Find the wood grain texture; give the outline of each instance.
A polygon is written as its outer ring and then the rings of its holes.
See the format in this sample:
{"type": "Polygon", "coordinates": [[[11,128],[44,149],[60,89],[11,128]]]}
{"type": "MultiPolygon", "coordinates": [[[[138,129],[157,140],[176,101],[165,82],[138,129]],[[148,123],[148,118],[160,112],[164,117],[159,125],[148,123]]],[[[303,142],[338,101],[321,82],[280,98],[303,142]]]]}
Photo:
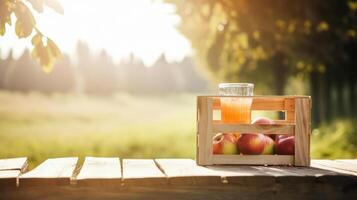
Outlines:
{"type": "Polygon", "coordinates": [[[194,160],[188,159],[155,159],[160,168],[166,175],[168,179],[168,183],[171,185],[211,185],[222,184],[221,177],[220,175],[209,169],[204,167],[198,166],[194,160]]]}
{"type": "Polygon", "coordinates": [[[357,175],[357,165],[355,165],[348,163],[338,161],[328,160],[313,160],[314,166],[321,167],[323,168],[324,167],[337,172],[345,173],[355,175],[357,175]]]}
{"type": "Polygon", "coordinates": [[[311,124],[311,99],[309,98],[296,98],[295,101],[295,118],[296,122],[295,131],[295,160],[294,165],[297,166],[310,166],[310,146],[311,124]]]}
{"type": "MultiPolygon", "coordinates": [[[[253,96],[252,106],[252,110],[266,110],[285,111],[283,110],[290,111],[294,111],[295,109],[295,103],[290,100],[296,98],[296,96],[253,96]]],[[[212,98],[213,102],[213,109],[220,109],[220,96],[207,96],[208,98],[212,98]]],[[[233,97],[222,97],[225,98],[235,98],[233,97]]]]}
{"type": "Polygon", "coordinates": [[[70,184],[70,181],[77,162],[79,158],[71,157],[65,158],[59,158],[49,159],[45,161],[38,166],[34,169],[24,174],[19,177],[19,183],[20,187],[25,186],[41,186],[46,187],[44,186],[61,185],[66,185],[70,184]]]}
{"type": "Polygon", "coordinates": [[[27,167],[27,158],[25,157],[19,157],[21,158],[16,158],[0,159],[0,171],[3,170],[19,170],[24,171],[27,167]]]}
{"type": "Polygon", "coordinates": [[[164,173],[159,169],[154,160],[150,159],[124,159],[123,162],[123,179],[124,185],[163,185],[167,184],[167,179],[164,173]]]}
{"type": "Polygon", "coordinates": [[[213,155],[212,157],[214,165],[215,164],[236,164],[255,165],[290,165],[294,163],[294,156],[286,155],[213,155]]]}
{"type": "Polygon", "coordinates": [[[213,101],[211,98],[208,98],[207,101],[207,135],[205,139],[205,143],[208,144],[204,147],[206,148],[205,151],[206,152],[205,157],[205,165],[208,165],[213,164],[212,156],[213,154],[213,138],[212,134],[213,130],[212,131],[213,115],[213,111],[212,107],[213,101]]]}
{"type": "Polygon", "coordinates": [[[342,162],[347,164],[351,164],[352,165],[357,166],[357,159],[338,159],[334,161],[342,162]]]}
{"type": "Polygon", "coordinates": [[[17,187],[18,183],[18,177],[21,173],[26,171],[28,166],[27,159],[26,157],[22,157],[20,158],[16,158],[0,159],[0,187],[7,187],[5,188],[13,187],[17,187]]]}
{"type": "Polygon", "coordinates": [[[214,165],[212,166],[207,166],[208,169],[215,171],[215,173],[220,175],[222,177],[223,181],[229,184],[241,185],[245,186],[249,185],[257,187],[265,187],[270,186],[275,184],[275,177],[271,175],[265,173],[258,169],[253,166],[245,166],[219,165],[214,165]]]}
{"type": "Polygon", "coordinates": [[[9,187],[16,187],[17,185],[17,181],[18,177],[21,173],[21,171],[19,170],[0,170],[0,188],[4,187],[8,188],[9,187]]]}
{"type": "Polygon", "coordinates": [[[3,199],[73,199],[77,200],[82,199],[90,200],[95,199],[117,199],[136,200],[138,199],[153,200],[167,199],[172,200],[178,200],[182,199],[197,200],[237,199],[252,200],[260,199],[269,200],[286,199],[293,200],[334,199],[357,199],[357,193],[347,187],[343,187],[332,184],[310,183],[302,183],[282,184],[276,183],[266,187],[258,187],[250,185],[233,185],[227,184],[216,186],[209,186],[187,187],[183,186],[151,187],[126,187],[122,189],[114,188],[102,188],[100,189],[92,187],[54,187],[43,190],[40,187],[26,188],[26,190],[7,190],[1,194],[3,199]]]}
{"type": "Polygon", "coordinates": [[[210,164],[207,159],[209,152],[206,150],[210,147],[207,146],[212,144],[207,143],[208,133],[208,119],[209,121],[208,114],[208,109],[207,111],[208,105],[207,98],[205,97],[198,97],[198,115],[198,119],[197,124],[198,122],[197,145],[197,163],[201,165],[205,165],[210,164]]]}
{"type": "Polygon", "coordinates": [[[88,185],[97,186],[121,186],[121,178],[122,178],[120,161],[119,158],[107,157],[86,157],[82,167],[77,177],[76,176],[76,181],[78,185],[83,185],[90,186],[88,185]]]}
{"type": "Polygon", "coordinates": [[[282,125],[276,124],[269,125],[257,124],[213,124],[212,127],[212,132],[213,134],[220,133],[241,132],[246,133],[254,133],[275,134],[288,134],[293,135],[295,131],[295,125],[290,125],[286,124],[282,125]]]}
{"type": "MultiPolygon", "coordinates": [[[[46,187],[49,182],[41,182],[41,187],[30,187],[12,188],[0,187],[0,199],[241,199],[255,199],[263,197],[266,199],[357,199],[357,178],[355,160],[312,160],[312,166],[318,165],[319,167],[257,166],[211,166],[205,167],[197,166],[194,160],[188,159],[156,159],[157,165],[161,168],[156,170],[156,164],[151,160],[136,160],[130,159],[126,161],[123,159],[124,172],[126,166],[133,171],[127,173],[127,177],[132,177],[138,180],[131,185],[121,185],[118,187],[91,187],[79,185],[52,185],[52,187],[46,187]],[[152,184],[146,185],[141,185],[139,181],[144,180],[149,176],[162,176],[157,174],[160,169],[165,172],[169,180],[167,184],[159,185],[152,184]]],[[[0,178],[2,172],[4,178],[14,176],[20,170],[0,170],[0,178]],[[3,172],[7,172],[6,176],[3,172]]],[[[96,170],[89,172],[98,178],[96,170]]],[[[91,159],[86,159],[88,165],[91,159]]],[[[97,158],[90,158],[95,160],[98,164],[97,158]]],[[[62,169],[64,174],[68,170],[62,169]]],[[[99,163],[108,163],[103,160],[99,163]]],[[[109,158],[111,164],[113,158],[109,158]]],[[[35,169],[47,162],[48,160],[35,169]]]]}

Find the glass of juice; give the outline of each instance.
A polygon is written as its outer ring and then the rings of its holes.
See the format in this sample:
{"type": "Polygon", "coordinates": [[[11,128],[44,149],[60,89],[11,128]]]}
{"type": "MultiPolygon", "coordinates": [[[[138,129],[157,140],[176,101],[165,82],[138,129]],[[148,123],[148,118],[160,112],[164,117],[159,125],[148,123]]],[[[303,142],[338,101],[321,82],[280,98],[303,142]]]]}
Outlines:
{"type": "Polygon", "coordinates": [[[221,107],[221,121],[224,123],[232,123],[249,124],[251,121],[251,112],[252,98],[246,97],[244,96],[253,96],[254,84],[250,83],[219,83],[219,94],[226,97],[220,97],[221,107]]]}

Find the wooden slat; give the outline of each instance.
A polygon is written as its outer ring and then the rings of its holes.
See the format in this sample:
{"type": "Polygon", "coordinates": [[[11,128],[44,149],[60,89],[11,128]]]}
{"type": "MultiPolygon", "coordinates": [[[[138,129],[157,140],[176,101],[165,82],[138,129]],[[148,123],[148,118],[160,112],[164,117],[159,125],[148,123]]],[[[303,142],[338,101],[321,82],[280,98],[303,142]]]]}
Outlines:
{"type": "Polygon", "coordinates": [[[156,185],[160,184],[163,185],[167,184],[167,180],[165,174],[157,167],[153,159],[124,159],[123,162],[123,177],[124,185],[156,185]]]}
{"type": "Polygon", "coordinates": [[[338,172],[343,173],[351,174],[353,175],[357,175],[357,166],[347,163],[337,161],[329,160],[313,160],[314,166],[323,168],[338,172]]]}
{"type": "Polygon", "coordinates": [[[274,184],[275,184],[275,177],[271,175],[265,173],[258,169],[253,167],[254,166],[246,166],[218,165],[214,165],[213,166],[209,166],[205,167],[207,168],[214,171],[215,173],[220,175],[229,184],[249,185],[253,185],[256,187],[263,187],[270,186],[274,184]]]}
{"type": "Polygon", "coordinates": [[[352,172],[333,167],[325,164],[320,161],[322,160],[311,160],[311,167],[333,171],[337,173],[340,173],[350,175],[357,176],[357,174],[352,172]]]}
{"type": "Polygon", "coordinates": [[[72,176],[74,169],[75,169],[78,158],[72,157],[65,158],[59,158],[49,159],[40,164],[39,166],[32,170],[20,176],[19,181],[20,187],[25,186],[41,186],[62,185],[66,185],[70,184],[70,180],[72,176]]]}
{"type": "Polygon", "coordinates": [[[0,190],[3,187],[16,187],[17,185],[17,179],[21,172],[20,170],[0,170],[0,190]]]}
{"type": "Polygon", "coordinates": [[[211,148],[211,144],[213,144],[208,142],[209,138],[209,131],[210,127],[207,126],[209,126],[209,122],[210,116],[209,118],[208,102],[206,97],[198,97],[197,101],[198,111],[198,122],[197,146],[197,150],[198,154],[197,159],[197,163],[201,165],[208,165],[212,163],[209,160],[209,155],[211,151],[207,151],[207,149],[211,148]]]}
{"type": "Polygon", "coordinates": [[[212,107],[213,101],[211,98],[208,98],[207,101],[207,135],[205,139],[205,143],[207,144],[205,148],[206,148],[205,151],[206,152],[205,157],[205,161],[206,165],[208,165],[213,164],[212,159],[213,151],[213,147],[212,145],[213,141],[212,132],[213,115],[213,111],[212,107]]]}
{"type": "MultiPolygon", "coordinates": [[[[272,110],[281,111],[285,110],[290,111],[294,111],[295,109],[295,105],[293,101],[290,100],[296,98],[294,97],[287,96],[281,97],[282,96],[277,97],[273,96],[269,97],[265,96],[266,97],[254,96],[252,97],[238,97],[241,98],[253,98],[252,105],[252,110],[272,110]],[[285,100],[288,99],[287,101],[285,100]]],[[[231,97],[218,97],[214,96],[216,97],[208,97],[213,99],[213,109],[220,109],[220,98],[233,98],[231,97]]]]}
{"type": "Polygon", "coordinates": [[[353,164],[351,165],[357,166],[357,159],[338,159],[335,161],[342,162],[348,164],[353,164]]]}
{"type": "Polygon", "coordinates": [[[265,165],[263,164],[270,165],[289,165],[294,163],[294,156],[288,155],[213,155],[212,158],[214,163],[217,164],[236,164],[257,165],[265,165]]]}
{"type": "Polygon", "coordinates": [[[310,166],[310,146],[311,124],[311,113],[310,98],[296,98],[295,101],[296,105],[295,106],[296,123],[295,128],[295,160],[294,165],[297,166],[310,166]]]}
{"type": "Polygon", "coordinates": [[[22,172],[26,171],[28,165],[27,162],[27,158],[23,157],[19,158],[16,158],[0,159],[0,187],[16,187],[18,182],[18,177],[22,172]]]}
{"type": "Polygon", "coordinates": [[[27,168],[27,159],[26,157],[22,157],[20,158],[16,158],[0,159],[0,171],[3,170],[20,170],[22,171],[27,168]]]}
{"type": "Polygon", "coordinates": [[[104,186],[121,186],[121,177],[122,179],[120,162],[119,158],[105,157],[86,157],[82,167],[77,177],[76,176],[76,181],[78,185],[83,185],[104,186]]]}
{"type": "Polygon", "coordinates": [[[201,166],[196,165],[195,161],[188,159],[156,159],[156,161],[159,166],[166,175],[170,184],[175,185],[184,185],[188,186],[193,185],[213,185],[222,184],[221,176],[213,171],[201,166]]]}
{"type": "Polygon", "coordinates": [[[212,128],[214,134],[219,133],[242,132],[240,133],[255,133],[276,134],[289,134],[293,135],[295,130],[295,126],[293,125],[280,125],[274,124],[270,125],[254,124],[214,124],[213,123],[212,128]]]}

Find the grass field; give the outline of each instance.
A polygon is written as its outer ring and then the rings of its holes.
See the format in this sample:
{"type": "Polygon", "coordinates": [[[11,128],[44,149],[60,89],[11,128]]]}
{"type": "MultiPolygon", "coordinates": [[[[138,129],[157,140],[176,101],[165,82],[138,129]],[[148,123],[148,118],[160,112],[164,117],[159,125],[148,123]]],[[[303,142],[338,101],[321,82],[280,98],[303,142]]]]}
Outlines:
{"type": "Polygon", "coordinates": [[[134,97],[124,94],[117,95],[110,97],[95,97],[64,95],[59,94],[48,96],[36,93],[25,94],[17,93],[0,92],[0,157],[28,156],[32,165],[36,164],[49,157],[64,156],[117,156],[125,158],[180,157],[195,157],[195,95],[181,95],[157,97],[134,97]]]}
{"type": "MultiPolygon", "coordinates": [[[[70,156],[78,156],[82,158],[86,156],[114,156],[124,158],[135,158],[182,157],[195,158],[195,131],[196,99],[195,95],[187,94],[147,97],[133,96],[125,94],[119,94],[109,97],[90,97],[83,95],[71,95],[59,94],[47,95],[36,93],[12,93],[0,91],[0,158],[8,157],[25,156],[29,157],[31,168],[49,157],[70,156]]],[[[326,125],[314,131],[312,151],[313,157],[357,157],[357,151],[356,132],[352,122],[344,120],[337,122],[330,126],[326,125]],[[329,135],[333,136],[331,140],[329,135]]]]}

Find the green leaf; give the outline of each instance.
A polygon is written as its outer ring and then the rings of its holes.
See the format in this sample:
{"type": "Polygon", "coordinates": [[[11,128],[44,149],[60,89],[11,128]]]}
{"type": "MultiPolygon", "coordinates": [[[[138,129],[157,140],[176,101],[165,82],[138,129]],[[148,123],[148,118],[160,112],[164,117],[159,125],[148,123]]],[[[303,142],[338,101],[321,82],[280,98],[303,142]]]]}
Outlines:
{"type": "Polygon", "coordinates": [[[36,45],[40,43],[41,41],[42,43],[42,35],[38,33],[34,36],[33,37],[31,41],[33,45],[36,45]]]}
{"type": "Polygon", "coordinates": [[[51,8],[58,13],[63,14],[64,14],[64,10],[61,4],[60,4],[58,0],[43,0],[45,5],[51,8]]]}
{"type": "Polygon", "coordinates": [[[6,24],[12,25],[11,24],[11,16],[10,18],[12,11],[13,13],[14,4],[12,2],[8,1],[0,0],[0,34],[1,36],[5,34],[6,30],[6,24]]]}
{"type": "Polygon", "coordinates": [[[22,1],[18,1],[17,0],[15,9],[14,11],[17,18],[17,20],[15,26],[15,31],[18,37],[21,38],[25,38],[29,36],[32,32],[36,23],[34,18],[31,12],[26,5],[21,2],[22,1]]]}
{"type": "Polygon", "coordinates": [[[5,33],[5,25],[0,24],[0,34],[2,37],[5,33]]]}
{"type": "Polygon", "coordinates": [[[51,54],[54,58],[60,58],[62,55],[60,50],[57,46],[52,40],[48,38],[47,43],[49,49],[51,54]]]}
{"type": "Polygon", "coordinates": [[[32,57],[38,62],[39,62],[42,67],[42,68],[45,73],[49,73],[53,70],[53,66],[56,60],[58,60],[62,56],[61,52],[57,46],[51,39],[47,38],[47,43],[45,46],[42,40],[43,35],[36,34],[32,39],[32,44],[33,42],[34,47],[32,51],[32,57]]]}

